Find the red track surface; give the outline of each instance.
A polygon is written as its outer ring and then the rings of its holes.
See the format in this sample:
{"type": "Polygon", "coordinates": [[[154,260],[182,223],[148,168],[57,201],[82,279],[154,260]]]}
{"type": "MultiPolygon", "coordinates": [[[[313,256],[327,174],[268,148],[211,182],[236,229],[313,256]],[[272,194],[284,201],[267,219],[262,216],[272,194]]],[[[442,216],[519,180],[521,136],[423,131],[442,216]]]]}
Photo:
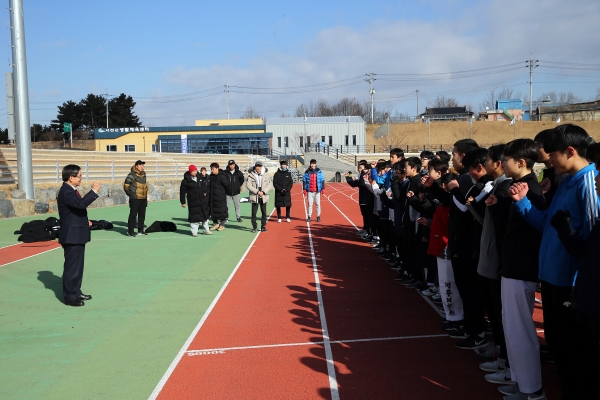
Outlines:
{"type": "Polygon", "coordinates": [[[44,252],[58,248],[61,245],[56,241],[48,241],[46,242],[26,243],[22,243],[2,248],[0,248],[0,267],[14,262],[23,259],[37,255],[44,252]]]}
{"type": "MultiPolygon", "coordinates": [[[[328,200],[322,197],[322,223],[310,223],[335,370],[340,399],[502,399],[497,386],[486,382],[473,351],[455,349],[452,339],[441,335],[439,316],[416,291],[404,288],[393,281],[394,273],[385,262],[376,257],[372,249],[355,235],[355,229],[342,213],[355,223],[361,221],[354,188],[333,184],[328,186],[328,200]]],[[[159,396],[164,399],[231,398],[279,399],[286,398],[332,398],[323,335],[307,229],[300,195],[294,195],[292,213],[295,217],[291,223],[268,223],[269,232],[260,235],[211,313],[168,379],[159,396]]]]}

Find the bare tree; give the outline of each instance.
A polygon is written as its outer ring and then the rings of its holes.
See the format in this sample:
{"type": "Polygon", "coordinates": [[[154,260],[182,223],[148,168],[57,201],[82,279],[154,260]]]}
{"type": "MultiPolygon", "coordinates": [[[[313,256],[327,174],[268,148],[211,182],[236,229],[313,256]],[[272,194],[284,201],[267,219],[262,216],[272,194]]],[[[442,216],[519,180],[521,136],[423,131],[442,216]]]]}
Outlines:
{"type": "Polygon", "coordinates": [[[432,103],[432,108],[440,108],[455,107],[459,107],[458,101],[455,98],[449,97],[448,98],[442,95],[438,95],[434,101],[432,103]]]}
{"type": "Polygon", "coordinates": [[[596,96],[596,100],[600,99],[600,86],[598,89],[597,87],[596,96]]]}
{"type": "Polygon", "coordinates": [[[242,119],[248,119],[261,118],[261,117],[256,110],[252,106],[248,106],[245,112],[239,117],[242,119]]]}
{"type": "Polygon", "coordinates": [[[281,112],[279,117],[282,118],[286,118],[290,117],[290,115],[285,113],[283,110],[282,112],[281,112]]]}

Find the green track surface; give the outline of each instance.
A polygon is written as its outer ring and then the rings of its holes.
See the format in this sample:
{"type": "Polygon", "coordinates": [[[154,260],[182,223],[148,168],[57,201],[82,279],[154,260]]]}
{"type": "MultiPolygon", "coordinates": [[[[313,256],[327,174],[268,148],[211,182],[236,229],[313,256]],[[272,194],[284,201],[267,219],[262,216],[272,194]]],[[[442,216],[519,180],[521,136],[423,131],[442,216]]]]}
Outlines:
{"type": "MultiPolygon", "coordinates": [[[[172,221],[178,225],[178,232],[150,234],[144,237],[125,237],[128,208],[124,206],[88,210],[89,219],[104,219],[114,223],[114,230],[92,232],[92,241],[86,247],[85,270],[82,291],[94,297],[82,308],[67,307],[62,302],[62,248],[0,268],[0,399],[142,399],[148,397],[235,267],[255,236],[250,233],[250,203],[241,203],[242,223],[230,222],[225,231],[194,237],[190,235],[187,213],[176,200],[148,204],[147,225],[157,220],[172,221]]],[[[17,242],[14,233],[22,223],[39,217],[0,219],[0,248],[17,242]]]]}

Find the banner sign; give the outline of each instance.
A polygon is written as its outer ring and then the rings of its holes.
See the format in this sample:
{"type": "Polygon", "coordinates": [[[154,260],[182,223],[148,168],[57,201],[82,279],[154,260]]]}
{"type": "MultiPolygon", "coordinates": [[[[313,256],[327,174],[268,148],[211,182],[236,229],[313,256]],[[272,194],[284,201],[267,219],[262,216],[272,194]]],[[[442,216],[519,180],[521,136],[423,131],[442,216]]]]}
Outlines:
{"type": "Polygon", "coordinates": [[[151,128],[147,127],[132,127],[130,128],[99,128],[95,129],[95,132],[99,133],[112,132],[120,133],[139,132],[149,132],[151,128]]]}
{"type": "Polygon", "coordinates": [[[188,153],[188,145],[187,136],[186,134],[182,134],[181,137],[181,153],[188,153]]]}

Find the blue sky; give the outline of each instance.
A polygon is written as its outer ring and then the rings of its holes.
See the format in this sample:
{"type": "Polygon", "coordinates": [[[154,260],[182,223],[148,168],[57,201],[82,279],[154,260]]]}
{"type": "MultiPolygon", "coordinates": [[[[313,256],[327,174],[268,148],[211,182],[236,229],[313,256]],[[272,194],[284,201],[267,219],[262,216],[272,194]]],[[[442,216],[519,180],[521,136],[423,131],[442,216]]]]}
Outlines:
{"type": "MultiPolygon", "coordinates": [[[[450,96],[478,111],[481,100],[494,88],[510,87],[524,98],[529,96],[528,75],[525,63],[530,53],[541,62],[534,76],[534,98],[547,91],[572,91],[584,100],[592,100],[600,85],[600,31],[597,27],[600,8],[598,0],[581,0],[572,8],[557,0],[487,2],[450,0],[370,1],[234,2],[130,0],[122,1],[24,0],[24,8],[32,123],[48,124],[56,115],[56,106],[68,100],[78,101],[89,93],[129,94],[138,102],[135,111],[146,126],[193,125],[195,119],[225,118],[227,108],[223,85],[259,88],[285,88],[333,82],[353,77],[351,85],[305,93],[253,94],[261,90],[232,88],[229,97],[231,118],[239,117],[249,105],[266,117],[293,114],[297,105],[322,98],[334,103],[344,96],[368,101],[368,84],[359,79],[369,72],[376,73],[376,100],[379,107],[411,115],[416,115],[415,89],[421,90],[420,112],[438,95],[450,96]],[[440,73],[471,71],[465,78],[440,73]],[[386,76],[382,74],[435,74],[427,76],[386,76]]],[[[9,71],[10,49],[9,14],[5,8],[2,40],[5,71],[9,71]]],[[[6,114],[0,116],[0,126],[6,127],[6,114]]],[[[4,85],[0,85],[1,95],[5,99],[4,85]]],[[[7,112],[2,102],[0,114],[7,112]]]]}

